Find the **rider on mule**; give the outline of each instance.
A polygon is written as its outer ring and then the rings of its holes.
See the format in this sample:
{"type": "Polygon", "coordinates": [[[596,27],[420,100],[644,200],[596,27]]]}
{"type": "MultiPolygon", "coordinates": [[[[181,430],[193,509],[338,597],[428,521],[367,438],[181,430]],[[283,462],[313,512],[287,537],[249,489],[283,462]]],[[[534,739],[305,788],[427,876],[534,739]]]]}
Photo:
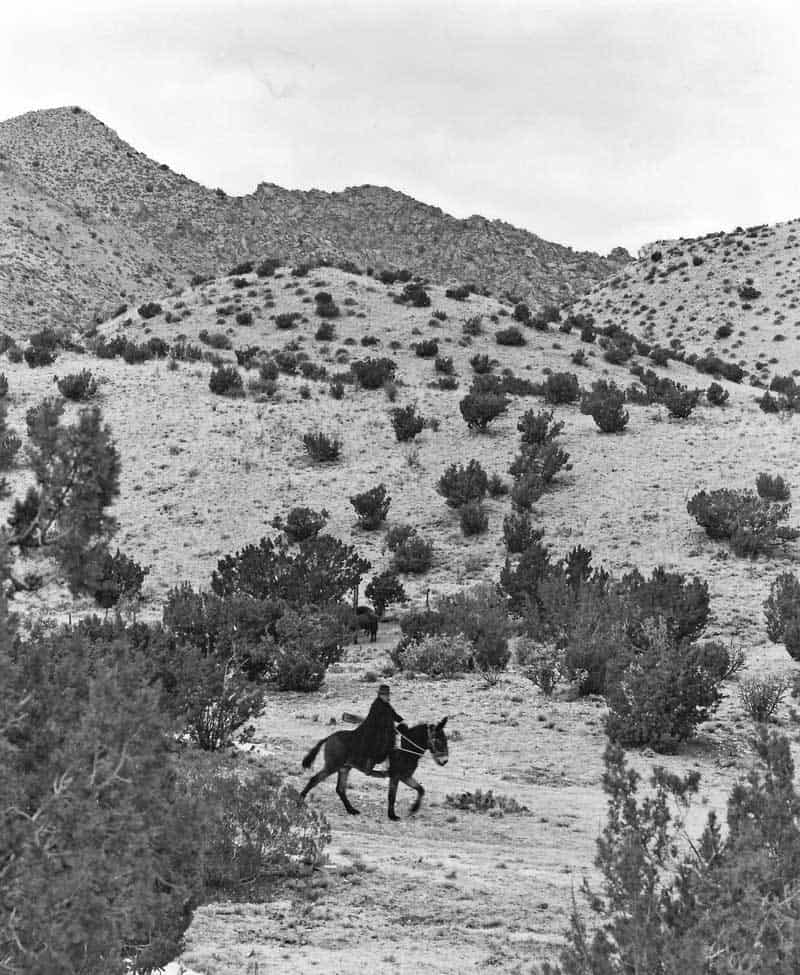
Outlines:
{"type": "Polygon", "coordinates": [[[382,684],[366,718],[354,731],[353,750],[351,756],[353,766],[368,774],[375,765],[385,762],[395,746],[395,724],[402,735],[407,728],[402,717],[395,711],[390,702],[390,689],[388,685],[382,684]]]}

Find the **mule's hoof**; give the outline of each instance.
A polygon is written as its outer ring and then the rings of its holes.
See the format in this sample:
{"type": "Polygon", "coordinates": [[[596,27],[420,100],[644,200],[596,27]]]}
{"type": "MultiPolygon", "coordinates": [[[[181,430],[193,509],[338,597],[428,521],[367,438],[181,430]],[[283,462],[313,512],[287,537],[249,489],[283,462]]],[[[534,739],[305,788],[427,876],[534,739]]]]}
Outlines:
{"type": "Polygon", "coordinates": [[[353,815],[360,815],[360,810],[357,809],[353,807],[349,807],[351,808],[347,809],[348,814],[353,815]]]}
{"type": "Polygon", "coordinates": [[[388,817],[391,821],[399,821],[400,817],[393,812],[389,812],[388,817]]]}

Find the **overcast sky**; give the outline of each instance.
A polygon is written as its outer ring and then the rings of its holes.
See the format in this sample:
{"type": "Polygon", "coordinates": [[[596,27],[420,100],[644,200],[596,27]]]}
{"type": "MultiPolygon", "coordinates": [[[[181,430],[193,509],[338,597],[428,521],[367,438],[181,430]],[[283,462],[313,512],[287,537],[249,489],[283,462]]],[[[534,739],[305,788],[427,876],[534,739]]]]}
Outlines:
{"type": "Polygon", "coordinates": [[[604,253],[619,243],[634,252],[646,241],[800,217],[800,3],[780,0],[630,0],[561,0],[518,2],[315,0],[159,0],[155,2],[40,1],[4,3],[0,21],[0,119],[34,109],[78,104],[94,114],[136,148],[205,185],[244,195],[263,180],[291,188],[337,189],[367,183],[390,186],[462,218],[477,213],[507,221],[558,242],[604,253]]]}

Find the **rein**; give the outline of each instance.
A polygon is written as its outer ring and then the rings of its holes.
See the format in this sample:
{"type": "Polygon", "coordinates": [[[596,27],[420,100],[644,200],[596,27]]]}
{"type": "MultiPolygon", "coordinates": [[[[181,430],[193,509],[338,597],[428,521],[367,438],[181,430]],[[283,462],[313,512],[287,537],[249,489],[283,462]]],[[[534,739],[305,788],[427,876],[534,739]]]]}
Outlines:
{"type": "Polygon", "coordinates": [[[406,752],[420,758],[430,747],[430,734],[428,729],[426,729],[428,736],[428,742],[424,747],[418,745],[411,739],[401,732],[398,732],[402,741],[407,742],[413,746],[413,750],[411,749],[400,746],[396,751],[406,752]]]}

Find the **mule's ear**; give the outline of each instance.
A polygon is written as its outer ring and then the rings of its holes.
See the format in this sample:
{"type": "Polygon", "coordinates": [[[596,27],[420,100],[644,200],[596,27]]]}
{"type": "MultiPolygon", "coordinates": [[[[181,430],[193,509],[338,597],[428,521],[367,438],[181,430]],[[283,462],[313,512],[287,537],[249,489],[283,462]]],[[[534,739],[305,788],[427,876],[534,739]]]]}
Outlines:
{"type": "Polygon", "coordinates": [[[445,716],[442,720],[438,725],[438,729],[443,729],[448,720],[448,716],[445,716]]]}

